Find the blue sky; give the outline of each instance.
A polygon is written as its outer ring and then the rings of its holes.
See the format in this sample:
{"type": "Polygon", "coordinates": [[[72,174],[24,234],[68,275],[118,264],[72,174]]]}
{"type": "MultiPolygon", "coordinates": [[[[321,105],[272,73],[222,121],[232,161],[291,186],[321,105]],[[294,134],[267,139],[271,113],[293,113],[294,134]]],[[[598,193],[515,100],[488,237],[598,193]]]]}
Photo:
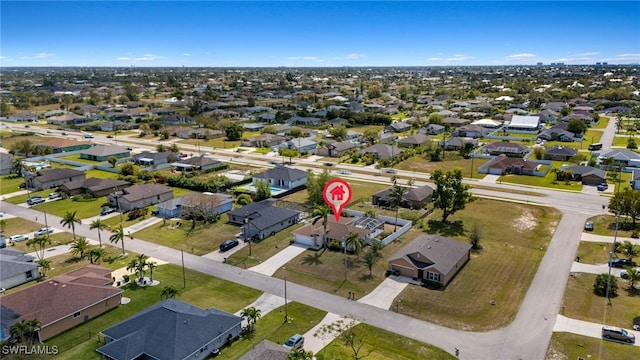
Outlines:
{"type": "Polygon", "coordinates": [[[591,64],[604,61],[614,64],[640,64],[640,2],[552,1],[498,1],[375,2],[353,1],[250,2],[240,1],[118,1],[114,2],[100,1],[44,2],[3,0],[0,6],[0,65],[7,66],[216,66],[224,67],[259,66],[323,67],[340,66],[504,65],[561,62],[568,64],[591,64]]]}

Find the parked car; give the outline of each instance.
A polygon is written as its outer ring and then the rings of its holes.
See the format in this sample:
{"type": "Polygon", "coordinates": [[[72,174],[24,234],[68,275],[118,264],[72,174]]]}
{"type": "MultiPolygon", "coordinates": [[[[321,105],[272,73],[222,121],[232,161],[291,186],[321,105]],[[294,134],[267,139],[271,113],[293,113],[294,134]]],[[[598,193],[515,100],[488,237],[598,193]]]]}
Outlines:
{"type": "Polygon", "coordinates": [[[236,239],[230,239],[232,240],[227,240],[221,243],[220,247],[220,251],[223,252],[227,251],[239,245],[239,241],[236,239]]]}
{"type": "Polygon", "coordinates": [[[47,130],[46,133],[51,134],[54,132],[51,130],[47,130]]]}
{"type": "Polygon", "coordinates": [[[384,173],[395,174],[397,173],[397,170],[392,168],[387,168],[382,170],[384,173]]]}
{"type": "Polygon", "coordinates": [[[594,229],[594,225],[593,221],[588,221],[585,223],[584,230],[589,231],[593,231],[594,229]]]}
{"type": "Polygon", "coordinates": [[[62,133],[61,131],[61,135],[67,135],[67,133],[63,131],[62,133]]]}
{"type": "Polygon", "coordinates": [[[51,228],[49,227],[45,227],[40,229],[35,232],[34,233],[34,237],[48,234],[52,233],[55,231],[51,228]]]}
{"type": "Polygon", "coordinates": [[[55,192],[51,193],[48,196],[49,199],[54,199],[61,198],[61,195],[59,193],[55,192]]]}
{"type": "Polygon", "coordinates": [[[635,343],[635,336],[627,330],[621,328],[608,326],[603,326],[602,331],[602,337],[609,340],[616,340],[623,341],[629,343],[635,343]]]}
{"type": "Polygon", "coordinates": [[[340,170],[339,169],[338,174],[345,175],[349,175],[352,173],[348,170],[340,170]]]}
{"type": "Polygon", "coordinates": [[[304,344],[304,336],[299,334],[295,334],[287,340],[283,346],[289,349],[299,349],[303,348],[304,344]]]}
{"type": "Polygon", "coordinates": [[[115,208],[107,207],[104,208],[103,207],[100,213],[100,214],[104,216],[105,215],[115,212],[116,210],[115,208]]]}
{"type": "Polygon", "coordinates": [[[400,271],[396,269],[390,269],[386,271],[386,274],[387,276],[392,275],[398,276],[400,275],[400,271]]]}
{"type": "MultiPolygon", "coordinates": [[[[624,279],[627,279],[629,275],[628,274],[628,270],[626,269],[622,269],[620,273],[620,277],[624,279]]],[[[635,267],[636,271],[640,272],[640,267],[636,268],[635,267]]]]}
{"type": "Polygon", "coordinates": [[[335,165],[335,163],[329,162],[325,162],[324,165],[325,166],[331,167],[335,165]]]}
{"type": "Polygon", "coordinates": [[[113,135],[107,135],[106,138],[113,138],[113,135]]]}
{"type": "Polygon", "coordinates": [[[608,184],[605,182],[601,183],[597,185],[597,190],[600,191],[604,191],[608,189],[608,184]]]}
{"type": "Polygon", "coordinates": [[[628,259],[614,259],[610,261],[611,268],[612,267],[617,268],[632,267],[636,265],[634,262],[628,259]]]}
{"type": "Polygon", "coordinates": [[[45,202],[45,199],[40,196],[34,196],[27,200],[27,204],[30,205],[34,205],[39,204],[45,202]]]}
{"type": "Polygon", "coordinates": [[[29,238],[28,236],[24,235],[16,235],[9,237],[9,243],[24,241],[28,240],[29,238]]]}

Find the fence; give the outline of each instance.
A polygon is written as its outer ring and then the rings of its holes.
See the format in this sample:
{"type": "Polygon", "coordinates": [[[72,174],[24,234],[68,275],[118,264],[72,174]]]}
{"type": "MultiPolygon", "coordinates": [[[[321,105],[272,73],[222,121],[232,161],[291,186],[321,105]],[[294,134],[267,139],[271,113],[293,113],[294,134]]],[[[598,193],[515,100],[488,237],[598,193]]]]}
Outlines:
{"type": "MultiPolygon", "coordinates": [[[[400,236],[407,232],[412,227],[413,223],[412,221],[398,218],[397,220],[393,217],[389,217],[381,215],[377,215],[376,219],[382,222],[397,225],[401,225],[401,227],[391,234],[380,241],[386,246],[391,242],[395,240],[400,236]]],[[[343,211],[352,217],[361,216],[359,217],[366,216],[364,212],[357,211],[353,210],[345,209],[343,211]]]]}

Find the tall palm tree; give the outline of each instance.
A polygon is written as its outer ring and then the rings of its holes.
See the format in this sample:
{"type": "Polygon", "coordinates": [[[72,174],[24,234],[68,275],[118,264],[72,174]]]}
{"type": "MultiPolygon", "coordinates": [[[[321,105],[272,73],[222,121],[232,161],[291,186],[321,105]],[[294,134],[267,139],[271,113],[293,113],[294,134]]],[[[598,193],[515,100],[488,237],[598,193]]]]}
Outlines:
{"type": "Polygon", "coordinates": [[[640,272],[639,268],[638,268],[631,267],[627,269],[627,280],[629,284],[630,289],[635,289],[635,283],[639,281],[640,281],[640,272]]]}
{"type": "Polygon", "coordinates": [[[328,205],[322,204],[315,207],[314,206],[313,215],[316,217],[312,223],[315,224],[318,220],[322,219],[323,231],[322,238],[323,248],[327,248],[327,243],[326,239],[327,231],[328,216],[331,212],[331,208],[328,205]]]}
{"type": "Polygon", "coordinates": [[[124,241],[125,235],[124,230],[122,224],[120,224],[116,229],[112,231],[110,238],[109,237],[110,242],[117,244],[119,242],[121,242],[122,248],[122,254],[124,257],[125,253],[125,248],[124,241]]]}
{"type": "Polygon", "coordinates": [[[103,248],[91,248],[86,256],[89,258],[91,264],[98,263],[106,254],[106,250],[103,248]]]}
{"type": "Polygon", "coordinates": [[[628,259],[633,261],[634,258],[639,255],[640,251],[640,246],[634,244],[629,241],[625,241],[621,246],[621,249],[622,253],[626,255],[628,259]]]}
{"type": "Polygon", "coordinates": [[[30,328],[26,321],[24,320],[19,321],[21,322],[17,322],[10,326],[10,333],[13,338],[19,341],[19,343],[24,343],[27,337],[30,332],[30,328]]]}
{"type": "Polygon", "coordinates": [[[65,214],[59,223],[72,230],[74,240],[76,239],[75,230],[75,224],[81,224],[81,219],[76,216],[76,211],[71,212],[67,210],[65,214]]]}
{"type": "Polygon", "coordinates": [[[389,194],[390,204],[395,210],[395,214],[394,233],[397,227],[397,222],[400,205],[401,205],[404,199],[406,192],[405,188],[397,185],[394,185],[391,190],[389,194]]]}
{"type": "Polygon", "coordinates": [[[144,270],[146,266],[147,268],[147,262],[148,256],[147,256],[143,254],[139,254],[136,258],[132,259],[129,264],[126,268],[126,270],[135,270],[137,274],[138,272],[138,278],[140,282],[144,277],[144,270]]]}
{"type": "Polygon", "coordinates": [[[154,270],[155,269],[159,266],[158,265],[156,262],[150,261],[152,262],[147,262],[147,267],[150,271],[150,281],[153,282],[153,278],[154,270]]]}
{"type": "Polygon", "coordinates": [[[44,252],[46,248],[46,245],[51,243],[49,238],[46,236],[36,236],[36,237],[28,240],[26,244],[28,246],[33,246],[35,252],[38,259],[44,259],[44,252]]]}
{"type": "Polygon", "coordinates": [[[99,245],[100,248],[102,248],[101,234],[101,230],[103,230],[107,226],[106,224],[102,222],[100,218],[99,218],[95,220],[90,224],[89,229],[98,229],[99,245]]]}
{"type": "Polygon", "coordinates": [[[80,258],[83,258],[86,251],[90,249],[90,244],[86,237],[81,236],[76,239],[72,242],[70,248],[72,256],[73,255],[80,258]]]}
{"type": "Polygon", "coordinates": [[[11,168],[11,171],[10,171],[12,174],[21,175],[24,165],[22,159],[17,159],[17,158],[13,160],[11,168]]]}
{"type": "Polygon", "coordinates": [[[254,307],[250,307],[243,309],[240,316],[246,318],[248,323],[249,328],[249,332],[254,330],[254,326],[257,321],[261,316],[261,310],[254,307]]]}
{"type": "Polygon", "coordinates": [[[365,245],[366,244],[365,240],[356,233],[355,232],[351,232],[345,240],[345,245],[347,249],[353,251],[357,256],[361,250],[365,245]]]}

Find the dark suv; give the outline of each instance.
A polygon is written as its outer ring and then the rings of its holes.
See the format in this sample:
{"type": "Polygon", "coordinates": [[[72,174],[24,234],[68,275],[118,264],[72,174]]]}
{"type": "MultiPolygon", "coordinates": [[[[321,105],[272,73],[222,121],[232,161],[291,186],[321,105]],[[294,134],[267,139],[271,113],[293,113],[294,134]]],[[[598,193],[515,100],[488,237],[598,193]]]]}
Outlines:
{"type": "Polygon", "coordinates": [[[221,243],[220,247],[220,251],[223,252],[227,251],[235,247],[239,244],[239,241],[237,239],[233,239],[231,240],[227,240],[221,243]]]}
{"type": "Polygon", "coordinates": [[[636,264],[632,261],[628,259],[614,259],[610,261],[610,263],[611,267],[620,268],[628,267],[632,267],[636,264]]]}

